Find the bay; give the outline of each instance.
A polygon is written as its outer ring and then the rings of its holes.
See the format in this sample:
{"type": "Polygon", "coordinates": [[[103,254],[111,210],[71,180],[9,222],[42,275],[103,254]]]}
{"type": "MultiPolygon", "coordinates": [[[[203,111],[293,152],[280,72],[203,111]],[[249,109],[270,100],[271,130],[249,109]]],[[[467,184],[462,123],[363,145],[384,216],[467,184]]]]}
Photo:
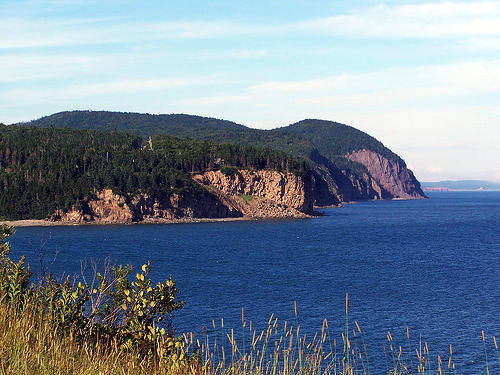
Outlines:
{"type": "Polygon", "coordinates": [[[424,341],[428,343],[432,355],[442,354],[445,359],[452,343],[459,373],[484,373],[485,359],[480,331],[485,330],[490,368],[498,365],[491,336],[500,337],[500,192],[447,192],[429,194],[431,199],[410,201],[373,201],[320,210],[323,216],[311,219],[178,224],[160,225],[32,227],[19,227],[11,239],[13,259],[26,254],[37,277],[41,272],[39,258],[43,259],[44,268],[60,278],[65,274],[81,278],[82,261],[86,266],[84,273],[88,276],[94,261],[101,267],[107,258],[113,264],[130,264],[137,269],[149,259],[152,263],[152,279],[163,280],[172,274],[177,283],[180,297],[187,305],[174,316],[175,333],[210,331],[213,319],[219,327],[222,317],[226,328],[241,332],[241,309],[245,308],[245,318],[259,329],[265,329],[271,313],[281,321],[298,322],[303,332],[309,335],[321,330],[323,319],[328,319],[331,335],[339,341],[345,322],[345,294],[349,294],[349,318],[352,329],[354,320],[359,323],[367,341],[369,357],[376,373],[385,371],[387,343],[386,335],[389,330],[395,341],[406,348],[406,327],[410,330],[412,351],[424,341]],[[294,300],[298,307],[298,318],[294,313],[294,300]]]}

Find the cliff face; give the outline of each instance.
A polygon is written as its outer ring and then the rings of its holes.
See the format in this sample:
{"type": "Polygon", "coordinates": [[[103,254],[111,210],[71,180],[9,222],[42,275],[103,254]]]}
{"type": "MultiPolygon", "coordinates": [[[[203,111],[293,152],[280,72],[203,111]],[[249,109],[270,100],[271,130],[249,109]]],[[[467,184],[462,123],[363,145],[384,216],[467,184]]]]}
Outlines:
{"type": "Polygon", "coordinates": [[[192,194],[174,195],[168,196],[161,200],[154,199],[144,194],[139,194],[127,204],[124,197],[113,193],[111,189],[104,189],[91,198],[84,199],[70,210],[66,212],[58,210],[52,215],[51,220],[73,223],[83,223],[122,224],[135,222],[164,221],[179,219],[212,218],[242,217],[242,213],[232,205],[213,194],[208,193],[195,198],[192,194]]]}
{"type": "Polygon", "coordinates": [[[306,213],[312,212],[312,190],[310,181],[303,179],[292,174],[286,174],[274,171],[253,171],[242,170],[231,176],[226,176],[219,171],[207,172],[193,176],[194,180],[207,187],[207,191],[196,196],[190,193],[176,194],[157,199],[151,197],[145,194],[138,194],[128,202],[123,196],[113,193],[111,189],[105,189],[88,198],[84,199],[68,211],[57,210],[52,216],[50,220],[72,223],[83,223],[122,224],[136,222],[166,222],[178,219],[219,218],[245,217],[250,218],[294,218],[307,217],[306,213]]]}
{"type": "Polygon", "coordinates": [[[328,159],[317,152],[310,155],[310,157],[319,167],[315,170],[314,189],[314,197],[316,206],[324,206],[339,205],[344,202],[375,199],[388,199],[392,197],[372,176],[365,172],[355,172],[347,168],[341,168],[334,164],[328,159]]]}
{"type": "Polygon", "coordinates": [[[194,180],[204,185],[213,186],[224,193],[232,196],[247,195],[266,198],[278,204],[289,207],[302,212],[309,213],[313,212],[313,205],[312,184],[310,178],[302,178],[290,173],[284,173],[271,170],[260,170],[256,171],[246,170],[241,170],[237,173],[230,175],[226,175],[219,171],[210,171],[193,176],[194,180]]]}
{"type": "Polygon", "coordinates": [[[384,198],[414,199],[425,198],[425,195],[421,189],[420,184],[409,169],[403,164],[394,160],[390,160],[375,152],[363,149],[345,155],[349,160],[357,162],[366,167],[370,175],[381,190],[381,197],[384,198]]]}
{"type": "Polygon", "coordinates": [[[58,210],[52,215],[51,220],[56,221],[79,223],[97,221],[103,223],[126,223],[132,221],[133,215],[130,209],[125,203],[125,198],[119,195],[115,194],[109,189],[104,189],[96,194],[94,198],[82,200],[78,205],[73,206],[71,210],[65,212],[62,210],[58,210]]]}
{"type": "Polygon", "coordinates": [[[207,192],[201,196],[194,196],[193,194],[187,193],[180,195],[173,195],[166,197],[162,200],[154,199],[146,195],[139,195],[132,200],[133,221],[154,221],[158,219],[164,219],[168,220],[184,218],[216,218],[239,217],[244,216],[239,210],[222,197],[207,192]]]}

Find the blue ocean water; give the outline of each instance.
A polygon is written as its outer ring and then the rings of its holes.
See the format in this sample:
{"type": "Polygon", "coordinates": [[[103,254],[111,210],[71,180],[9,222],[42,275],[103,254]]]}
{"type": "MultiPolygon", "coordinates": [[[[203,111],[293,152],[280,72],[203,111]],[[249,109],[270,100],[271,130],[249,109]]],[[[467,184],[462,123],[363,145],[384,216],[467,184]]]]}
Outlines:
{"type": "Polygon", "coordinates": [[[396,341],[406,347],[406,326],[410,330],[412,347],[417,347],[420,340],[427,342],[432,355],[442,354],[445,359],[452,343],[458,373],[484,373],[485,359],[481,331],[486,333],[490,370],[498,364],[491,337],[500,337],[500,192],[448,192],[429,194],[431,199],[411,201],[374,201],[321,210],[323,216],[312,219],[158,225],[37,227],[19,228],[11,239],[13,259],[26,254],[35,272],[40,273],[38,258],[40,250],[47,268],[55,275],[80,274],[82,260],[88,264],[93,260],[101,263],[107,258],[114,264],[130,263],[138,269],[148,260],[152,260],[152,277],[159,280],[173,275],[186,306],[173,317],[176,333],[199,331],[224,317],[226,327],[241,331],[241,308],[245,308],[245,318],[258,328],[264,329],[271,314],[283,321],[295,322],[294,301],[298,304],[300,329],[309,334],[320,331],[324,317],[328,320],[331,333],[338,341],[345,324],[345,293],[350,294],[349,319],[358,321],[364,332],[374,373],[385,371],[384,344],[388,345],[386,335],[389,330],[396,341]]]}

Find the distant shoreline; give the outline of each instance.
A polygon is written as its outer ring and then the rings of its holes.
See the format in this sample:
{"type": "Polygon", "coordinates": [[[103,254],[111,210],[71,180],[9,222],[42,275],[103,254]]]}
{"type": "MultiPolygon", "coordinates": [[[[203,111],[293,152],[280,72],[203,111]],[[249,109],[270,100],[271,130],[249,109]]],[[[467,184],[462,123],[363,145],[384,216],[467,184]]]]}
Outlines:
{"type": "Polygon", "coordinates": [[[37,227],[74,226],[84,226],[107,225],[135,225],[158,224],[179,224],[200,223],[223,222],[250,221],[264,221],[290,219],[306,219],[316,217],[311,215],[304,215],[304,217],[254,217],[240,217],[218,218],[191,218],[169,219],[161,219],[147,220],[136,222],[127,222],[123,223],[117,222],[98,222],[100,221],[82,222],[52,221],[41,219],[31,219],[7,221],[0,221],[0,225],[7,225],[15,227],[37,227]]]}
{"type": "Polygon", "coordinates": [[[500,189],[493,188],[479,189],[460,189],[441,187],[443,188],[423,188],[424,192],[436,192],[440,193],[467,192],[500,192],[500,189]]]}
{"type": "MultiPolygon", "coordinates": [[[[307,219],[322,216],[316,209],[341,208],[347,205],[359,203],[361,201],[347,201],[336,205],[316,206],[313,214],[305,214],[299,217],[283,217],[279,216],[273,217],[252,217],[248,216],[240,217],[214,218],[191,218],[163,219],[159,218],[133,222],[115,222],[99,221],[79,222],[57,221],[52,221],[44,219],[5,220],[0,221],[0,225],[7,225],[15,227],[37,227],[74,226],[116,225],[134,225],[157,224],[178,224],[201,223],[224,222],[247,221],[264,221],[290,219],[307,219]]],[[[388,199],[389,201],[410,200],[414,199],[399,198],[388,199]]],[[[381,201],[379,200],[367,200],[370,201],[381,201]]]]}

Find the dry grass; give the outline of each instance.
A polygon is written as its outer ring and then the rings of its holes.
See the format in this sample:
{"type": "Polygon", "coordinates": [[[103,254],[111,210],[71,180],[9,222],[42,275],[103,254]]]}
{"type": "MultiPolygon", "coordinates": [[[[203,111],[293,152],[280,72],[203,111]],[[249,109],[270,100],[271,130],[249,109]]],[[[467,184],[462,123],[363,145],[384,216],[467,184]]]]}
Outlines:
{"type": "MultiPolygon", "coordinates": [[[[246,319],[242,309],[242,329],[237,336],[232,328],[228,332],[223,320],[218,324],[212,322],[215,335],[210,338],[196,339],[193,334],[185,334],[186,354],[190,353],[192,360],[181,364],[173,358],[165,358],[160,355],[143,357],[134,352],[124,350],[112,343],[91,343],[77,340],[70,335],[62,335],[58,332],[54,332],[38,313],[27,308],[22,312],[0,303],[0,374],[171,374],[230,375],[320,375],[325,374],[340,375],[371,374],[371,369],[362,330],[357,321],[349,327],[348,310],[348,300],[346,295],[346,321],[341,343],[331,339],[328,323],[325,319],[321,331],[309,339],[297,324],[280,323],[271,315],[266,329],[258,332],[246,319]]],[[[456,374],[452,346],[447,358],[436,357],[433,362],[426,343],[411,352],[410,343],[410,333],[407,328],[406,334],[408,349],[395,344],[390,331],[387,335],[387,354],[392,362],[386,373],[393,375],[400,374],[456,374]]],[[[485,373],[489,374],[490,369],[485,356],[485,373]]],[[[498,358],[498,345],[493,337],[496,352],[498,358]]],[[[483,336],[485,345],[488,338],[483,336]]]]}

